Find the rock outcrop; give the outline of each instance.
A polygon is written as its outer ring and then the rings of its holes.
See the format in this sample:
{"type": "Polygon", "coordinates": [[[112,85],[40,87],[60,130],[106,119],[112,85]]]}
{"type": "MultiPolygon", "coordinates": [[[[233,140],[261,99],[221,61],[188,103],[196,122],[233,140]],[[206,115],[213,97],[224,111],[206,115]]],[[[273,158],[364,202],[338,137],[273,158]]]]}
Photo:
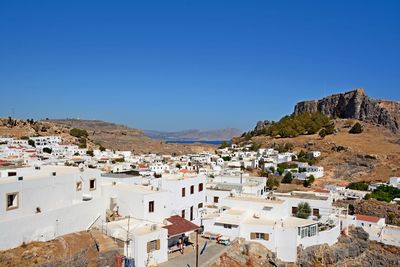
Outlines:
{"type": "Polygon", "coordinates": [[[343,93],[332,95],[319,100],[304,101],[297,103],[294,109],[294,114],[296,115],[305,112],[316,112],[318,111],[326,115],[334,117],[356,119],[367,122],[378,124],[390,129],[394,132],[400,132],[400,102],[375,99],[368,97],[363,89],[360,88],[355,90],[343,93]]]}

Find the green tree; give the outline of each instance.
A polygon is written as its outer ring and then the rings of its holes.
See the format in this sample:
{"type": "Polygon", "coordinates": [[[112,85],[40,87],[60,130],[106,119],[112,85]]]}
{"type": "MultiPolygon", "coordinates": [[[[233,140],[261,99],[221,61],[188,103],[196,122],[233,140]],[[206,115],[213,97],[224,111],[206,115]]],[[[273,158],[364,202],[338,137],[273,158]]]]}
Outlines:
{"type": "Polygon", "coordinates": [[[107,149],[101,145],[100,144],[99,150],[101,151],[105,151],[107,149]]]}
{"type": "Polygon", "coordinates": [[[346,188],[354,190],[365,191],[369,190],[368,189],[368,184],[364,182],[353,182],[349,184],[346,188]]]}
{"type": "Polygon", "coordinates": [[[44,153],[51,154],[52,153],[52,149],[47,147],[44,147],[43,150],[44,153]]]}
{"type": "Polygon", "coordinates": [[[225,156],[221,158],[225,161],[230,161],[231,159],[231,157],[229,156],[225,156]]]}
{"type": "Polygon", "coordinates": [[[293,179],[292,174],[290,171],[288,171],[283,178],[281,182],[284,183],[288,184],[292,182],[293,179]]]}
{"type": "Polygon", "coordinates": [[[70,130],[70,135],[78,138],[85,137],[89,136],[88,135],[87,131],[83,129],[75,128],[74,128],[70,130]]]}
{"type": "Polygon", "coordinates": [[[275,188],[279,187],[279,180],[275,177],[272,176],[267,180],[266,185],[269,190],[273,190],[275,188]]]}
{"type": "Polygon", "coordinates": [[[307,177],[306,178],[303,183],[304,187],[308,187],[315,181],[315,177],[312,175],[311,175],[307,177]]]}
{"type": "Polygon", "coordinates": [[[93,157],[94,155],[94,154],[93,150],[87,150],[87,153],[86,154],[93,157]]]}
{"type": "Polygon", "coordinates": [[[326,130],[324,128],[319,131],[319,136],[322,138],[324,138],[327,134],[326,130]]]}
{"type": "Polygon", "coordinates": [[[300,202],[297,208],[297,211],[296,216],[299,218],[307,219],[311,214],[311,209],[310,205],[306,202],[300,202]]]}
{"type": "Polygon", "coordinates": [[[358,122],[356,122],[350,130],[349,133],[354,134],[358,134],[363,132],[363,128],[362,125],[358,122]]]}
{"type": "Polygon", "coordinates": [[[29,145],[33,147],[36,147],[35,144],[34,140],[30,139],[29,138],[28,143],[29,145]]]}

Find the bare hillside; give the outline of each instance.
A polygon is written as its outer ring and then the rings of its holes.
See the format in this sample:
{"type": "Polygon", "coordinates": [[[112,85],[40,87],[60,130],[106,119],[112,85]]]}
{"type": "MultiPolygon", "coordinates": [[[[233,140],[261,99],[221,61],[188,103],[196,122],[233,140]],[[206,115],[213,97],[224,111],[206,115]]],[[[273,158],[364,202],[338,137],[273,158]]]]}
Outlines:
{"type": "MultiPolygon", "coordinates": [[[[308,151],[317,150],[322,152],[322,155],[316,164],[323,166],[326,172],[326,178],[318,179],[315,186],[328,183],[345,184],[351,181],[387,181],[390,176],[400,176],[400,134],[394,133],[385,127],[363,122],[364,130],[361,134],[348,134],[349,129],[348,125],[357,121],[355,120],[338,119],[334,121],[338,132],[322,139],[318,134],[310,135],[302,135],[291,138],[275,138],[268,136],[258,136],[252,137],[251,141],[262,145],[262,147],[268,147],[275,143],[292,143],[295,151],[299,152],[301,150],[308,151]]],[[[242,142],[245,142],[242,137],[242,142]]]]}
{"type": "Polygon", "coordinates": [[[162,141],[152,139],[144,135],[142,131],[122,125],[96,120],[78,120],[74,119],[56,120],[33,121],[13,119],[0,118],[0,136],[21,138],[22,137],[42,136],[51,135],[61,135],[64,144],[79,144],[78,139],[68,134],[72,128],[86,129],[89,134],[87,141],[88,149],[98,148],[100,145],[110,149],[119,150],[129,150],[138,153],[149,153],[182,154],[206,151],[214,151],[216,146],[201,144],[167,144],[162,141]]]}

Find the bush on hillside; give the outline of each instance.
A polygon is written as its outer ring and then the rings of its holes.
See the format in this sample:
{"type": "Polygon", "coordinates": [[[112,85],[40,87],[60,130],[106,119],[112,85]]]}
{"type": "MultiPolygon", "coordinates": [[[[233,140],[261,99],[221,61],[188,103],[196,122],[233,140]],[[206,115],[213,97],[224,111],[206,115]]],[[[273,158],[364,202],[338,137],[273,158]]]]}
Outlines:
{"type": "Polygon", "coordinates": [[[313,113],[305,112],[298,115],[292,115],[283,117],[281,120],[273,124],[269,127],[254,133],[254,135],[266,134],[271,136],[290,137],[294,137],[299,135],[314,134],[323,128],[327,129],[327,133],[333,133],[334,127],[330,121],[329,117],[319,112],[313,113]]]}
{"type": "Polygon", "coordinates": [[[364,182],[353,182],[349,184],[346,188],[354,190],[365,191],[369,190],[368,189],[368,184],[364,182]]]}
{"type": "Polygon", "coordinates": [[[83,129],[75,128],[74,128],[70,130],[70,135],[78,138],[85,137],[89,136],[88,135],[87,131],[83,129]]]}
{"type": "Polygon", "coordinates": [[[356,122],[350,130],[349,133],[354,134],[358,134],[363,132],[363,128],[361,124],[357,122],[357,124],[356,122]]]}
{"type": "Polygon", "coordinates": [[[390,202],[395,198],[399,198],[400,196],[400,189],[390,186],[383,185],[381,186],[380,186],[371,193],[366,195],[365,197],[366,199],[373,198],[374,198],[381,201],[390,202]]]}
{"type": "Polygon", "coordinates": [[[281,182],[284,183],[288,184],[292,182],[293,178],[292,174],[291,172],[287,172],[283,178],[281,182]]]}

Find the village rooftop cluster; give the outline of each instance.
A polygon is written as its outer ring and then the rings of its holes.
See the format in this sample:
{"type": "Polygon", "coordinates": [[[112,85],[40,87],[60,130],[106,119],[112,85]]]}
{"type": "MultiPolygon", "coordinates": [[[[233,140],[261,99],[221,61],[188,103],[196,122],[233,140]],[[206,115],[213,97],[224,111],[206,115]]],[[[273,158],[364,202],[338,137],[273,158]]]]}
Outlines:
{"type": "MultiPolygon", "coordinates": [[[[264,246],[274,253],[283,262],[296,262],[298,249],[323,244],[332,245],[336,243],[341,232],[346,232],[350,225],[364,227],[371,239],[387,244],[399,246],[399,228],[385,223],[385,219],[358,214],[350,216],[347,209],[333,206],[334,201],[349,198],[363,198],[364,192],[333,186],[329,186],[323,189],[285,193],[279,193],[267,186],[268,178],[249,174],[246,169],[256,169],[283,176],[290,172],[293,179],[304,181],[312,177],[317,180],[325,175],[323,167],[297,161],[298,155],[291,152],[280,153],[273,148],[252,150],[250,146],[241,147],[233,144],[210,153],[179,155],[134,154],[130,151],[94,150],[90,152],[77,146],[63,144],[60,136],[43,136],[26,139],[0,138],[0,250],[9,249],[31,241],[47,241],[66,234],[96,228],[122,244],[125,258],[134,260],[136,266],[145,266],[167,262],[171,253],[179,253],[190,240],[194,232],[201,233],[204,238],[214,239],[224,245],[234,242],[254,241],[264,246]],[[306,205],[310,209],[309,213],[303,211],[306,205]],[[283,166],[290,166],[286,169],[277,170],[283,166]]],[[[321,157],[320,151],[308,151],[307,158],[321,157]]],[[[400,178],[392,177],[389,184],[399,188],[400,178]]]]}

